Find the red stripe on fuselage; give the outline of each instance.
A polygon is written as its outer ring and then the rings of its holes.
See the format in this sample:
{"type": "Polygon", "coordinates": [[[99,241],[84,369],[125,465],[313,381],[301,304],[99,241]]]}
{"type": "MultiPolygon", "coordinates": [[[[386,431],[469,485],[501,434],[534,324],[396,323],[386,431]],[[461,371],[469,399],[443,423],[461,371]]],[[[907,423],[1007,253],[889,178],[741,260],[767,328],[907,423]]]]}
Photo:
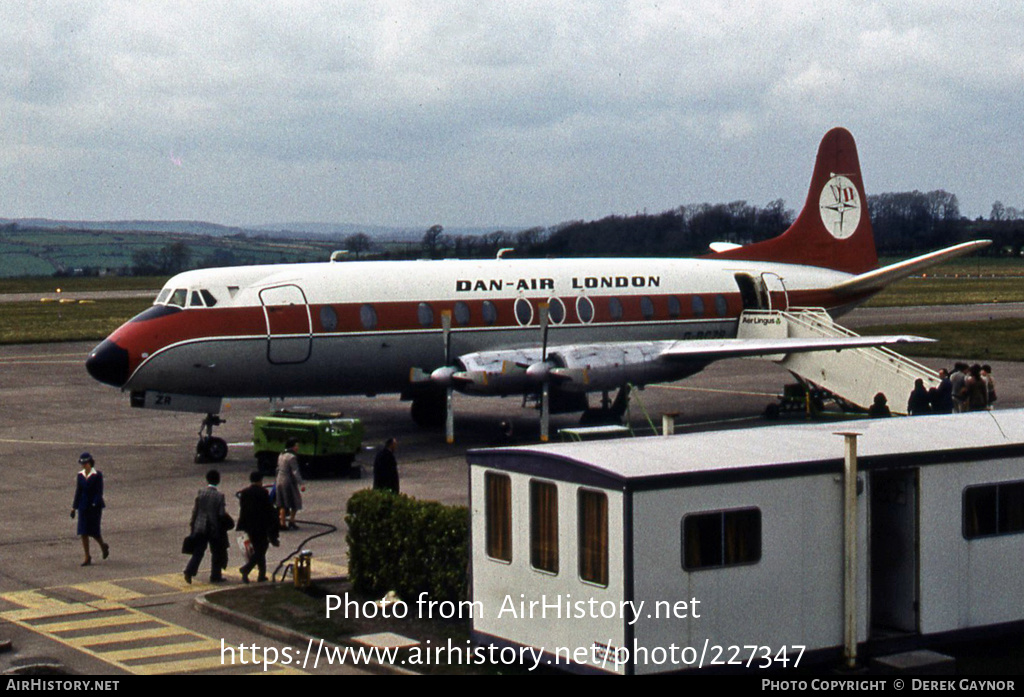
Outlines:
{"type": "MultiPolygon", "coordinates": [[[[496,321],[488,323],[484,318],[484,299],[468,300],[418,301],[313,305],[309,307],[313,334],[356,334],[435,330],[442,326],[442,312],[453,313],[452,329],[506,329],[520,326],[515,313],[516,298],[490,299],[496,312],[496,321]],[[364,306],[373,307],[377,324],[364,324],[364,306]],[[469,319],[463,324],[464,314],[456,312],[456,302],[465,303],[469,319]],[[431,321],[425,326],[420,305],[429,305],[431,321]],[[331,313],[324,308],[330,308],[336,318],[336,327],[332,327],[331,313]]],[[[132,374],[145,359],[170,346],[184,342],[208,339],[226,339],[248,336],[265,336],[269,333],[264,306],[238,307],[191,308],[147,318],[141,316],[121,326],[108,338],[129,352],[129,369],[132,374]]],[[[565,308],[563,325],[637,324],[694,320],[735,320],[743,309],[740,293],[729,293],[621,295],[586,295],[595,307],[592,322],[583,323],[577,313],[577,296],[560,298],[565,308]],[[621,318],[612,313],[613,297],[622,305],[621,318]],[[679,313],[672,314],[669,297],[678,299],[679,313]],[[700,298],[704,311],[695,313],[694,298],[700,298]],[[643,298],[648,298],[652,303],[646,309],[643,298]]],[[[827,307],[836,304],[837,298],[827,290],[791,291],[788,296],[790,305],[827,307]]],[[[271,328],[274,334],[304,334],[310,331],[304,308],[293,312],[288,324],[278,325],[271,313],[271,328]]],[[[539,325],[539,305],[550,301],[548,296],[526,298],[533,306],[532,327],[539,325]]],[[[268,312],[286,314],[286,308],[300,309],[295,306],[270,306],[268,312]]],[[[781,293],[773,293],[773,302],[781,302],[781,293]]],[[[860,298],[843,298],[844,304],[860,298]]],[[[669,331],[664,338],[673,338],[669,331]]]]}

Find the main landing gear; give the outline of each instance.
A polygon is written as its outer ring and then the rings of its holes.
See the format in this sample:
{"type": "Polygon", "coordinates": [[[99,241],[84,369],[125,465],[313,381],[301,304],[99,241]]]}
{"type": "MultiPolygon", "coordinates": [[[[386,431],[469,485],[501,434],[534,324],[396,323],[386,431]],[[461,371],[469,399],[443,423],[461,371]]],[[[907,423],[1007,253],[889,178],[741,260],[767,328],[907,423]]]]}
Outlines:
{"type": "Polygon", "coordinates": [[[215,414],[207,414],[202,423],[198,433],[199,439],[196,446],[195,463],[214,462],[221,462],[227,457],[228,445],[224,439],[212,436],[213,427],[226,422],[215,414]]]}

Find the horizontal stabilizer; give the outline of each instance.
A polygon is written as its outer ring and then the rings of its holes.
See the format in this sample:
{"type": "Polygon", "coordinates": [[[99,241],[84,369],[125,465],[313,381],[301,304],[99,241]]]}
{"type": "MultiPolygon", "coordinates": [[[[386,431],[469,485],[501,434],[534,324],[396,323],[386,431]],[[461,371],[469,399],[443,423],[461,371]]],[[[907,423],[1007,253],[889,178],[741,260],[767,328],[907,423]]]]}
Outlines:
{"type": "Polygon", "coordinates": [[[714,361],[726,358],[764,356],[784,354],[883,346],[908,343],[932,343],[933,339],[911,335],[884,335],[873,336],[811,337],[701,340],[689,340],[676,342],[661,352],[659,357],[666,360],[693,361],[714,361]]]}
{"type": "Polygon", "coordinates": [[[880,289],[896,281],[951,259],[972,253],[991,244],[992,240],[977,240],[964,243],[916,257],[855,276],[834,286],[830,290],[839,295],[844,295],[880,289]]]}

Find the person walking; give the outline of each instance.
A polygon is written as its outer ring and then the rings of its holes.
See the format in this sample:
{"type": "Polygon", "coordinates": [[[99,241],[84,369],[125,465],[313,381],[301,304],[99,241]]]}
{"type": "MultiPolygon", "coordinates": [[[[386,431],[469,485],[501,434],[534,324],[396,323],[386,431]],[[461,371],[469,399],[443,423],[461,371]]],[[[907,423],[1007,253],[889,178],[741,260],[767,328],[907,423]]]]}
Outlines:
{"type": "Polygon", "coordinates": [[[297,511],[302,509],[302,493],[305,489],[300,473],[297,455],[298,445],[298,439],[292,438],[286,441],[285,450],[278,458],[275,483],[275,502],[278,509],[280,529],[297,530],[295,522],[297,511]]]}
{"type": "Polygon", "coordinates": [[[102,512],[105,507],[103,476],[94,466],[94,460],[88,452],[83,452],[77,462],[82,468],[76,479],[76,488],[70,516],[73,520],[78,516],[77,533],[81,539],[85,559],[80,566],[87,566],[91,564],[90,537],[96,540],[100,547],[103,560],[109,557],[109,545],[104,542],[101,532],[101,522],[102,512]]]}
{"type": "Polygon", "coordinates": [[[398,494],[400,489],[399,476],[395,454],[397,446],[397,439],[393,437],[387,440],[375,457],[373,470],[374,474],[373,490],[388,490],[398,494]]]}
{"type": "Polygon", "coordinates": [[[190,535],[193,547],[192,555],[184,571],[184,579],[189,585],[197,574],[208,545],[211,553],[210,583],[220,583],[224,581],[223,572],[228,562],[228,541],[227,532],[234,527],[234,522],[227,513],[224,496],[217,488],[220,483],[220,473],[215,469],[211,469],[206,474],[207,487],[198,492],[193,507],[190,525],[190,535]]]}
{"type": "Polygon", "coordinates": [[[252,547],[252,557],[239,569],[244,583],[250,582],[248,576],[254,567],[258,569],[258,582],[266,582],[266,555],[270,543],[278,547],[278,516],[270,499],[269,494],[263,486],[263,475],[257,470],[250,473],[250,486],[238,493],[240,510],[236,529],[247,534],[252,547]]]}

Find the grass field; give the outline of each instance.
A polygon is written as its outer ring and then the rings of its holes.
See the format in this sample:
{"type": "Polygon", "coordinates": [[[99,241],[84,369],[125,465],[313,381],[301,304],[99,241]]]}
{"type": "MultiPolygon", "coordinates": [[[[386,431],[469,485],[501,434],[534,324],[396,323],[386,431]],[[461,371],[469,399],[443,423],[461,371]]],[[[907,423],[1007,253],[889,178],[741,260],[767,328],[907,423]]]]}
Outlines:
{"type": "Polygon", "coordinates": [[[151,305],[153,301],[145,299],[113,299],[107,300],[64,302],[34,302],[0,303],[0,343],[38,343],[86,340],[100,341],[126,321],[151,305]]]}

